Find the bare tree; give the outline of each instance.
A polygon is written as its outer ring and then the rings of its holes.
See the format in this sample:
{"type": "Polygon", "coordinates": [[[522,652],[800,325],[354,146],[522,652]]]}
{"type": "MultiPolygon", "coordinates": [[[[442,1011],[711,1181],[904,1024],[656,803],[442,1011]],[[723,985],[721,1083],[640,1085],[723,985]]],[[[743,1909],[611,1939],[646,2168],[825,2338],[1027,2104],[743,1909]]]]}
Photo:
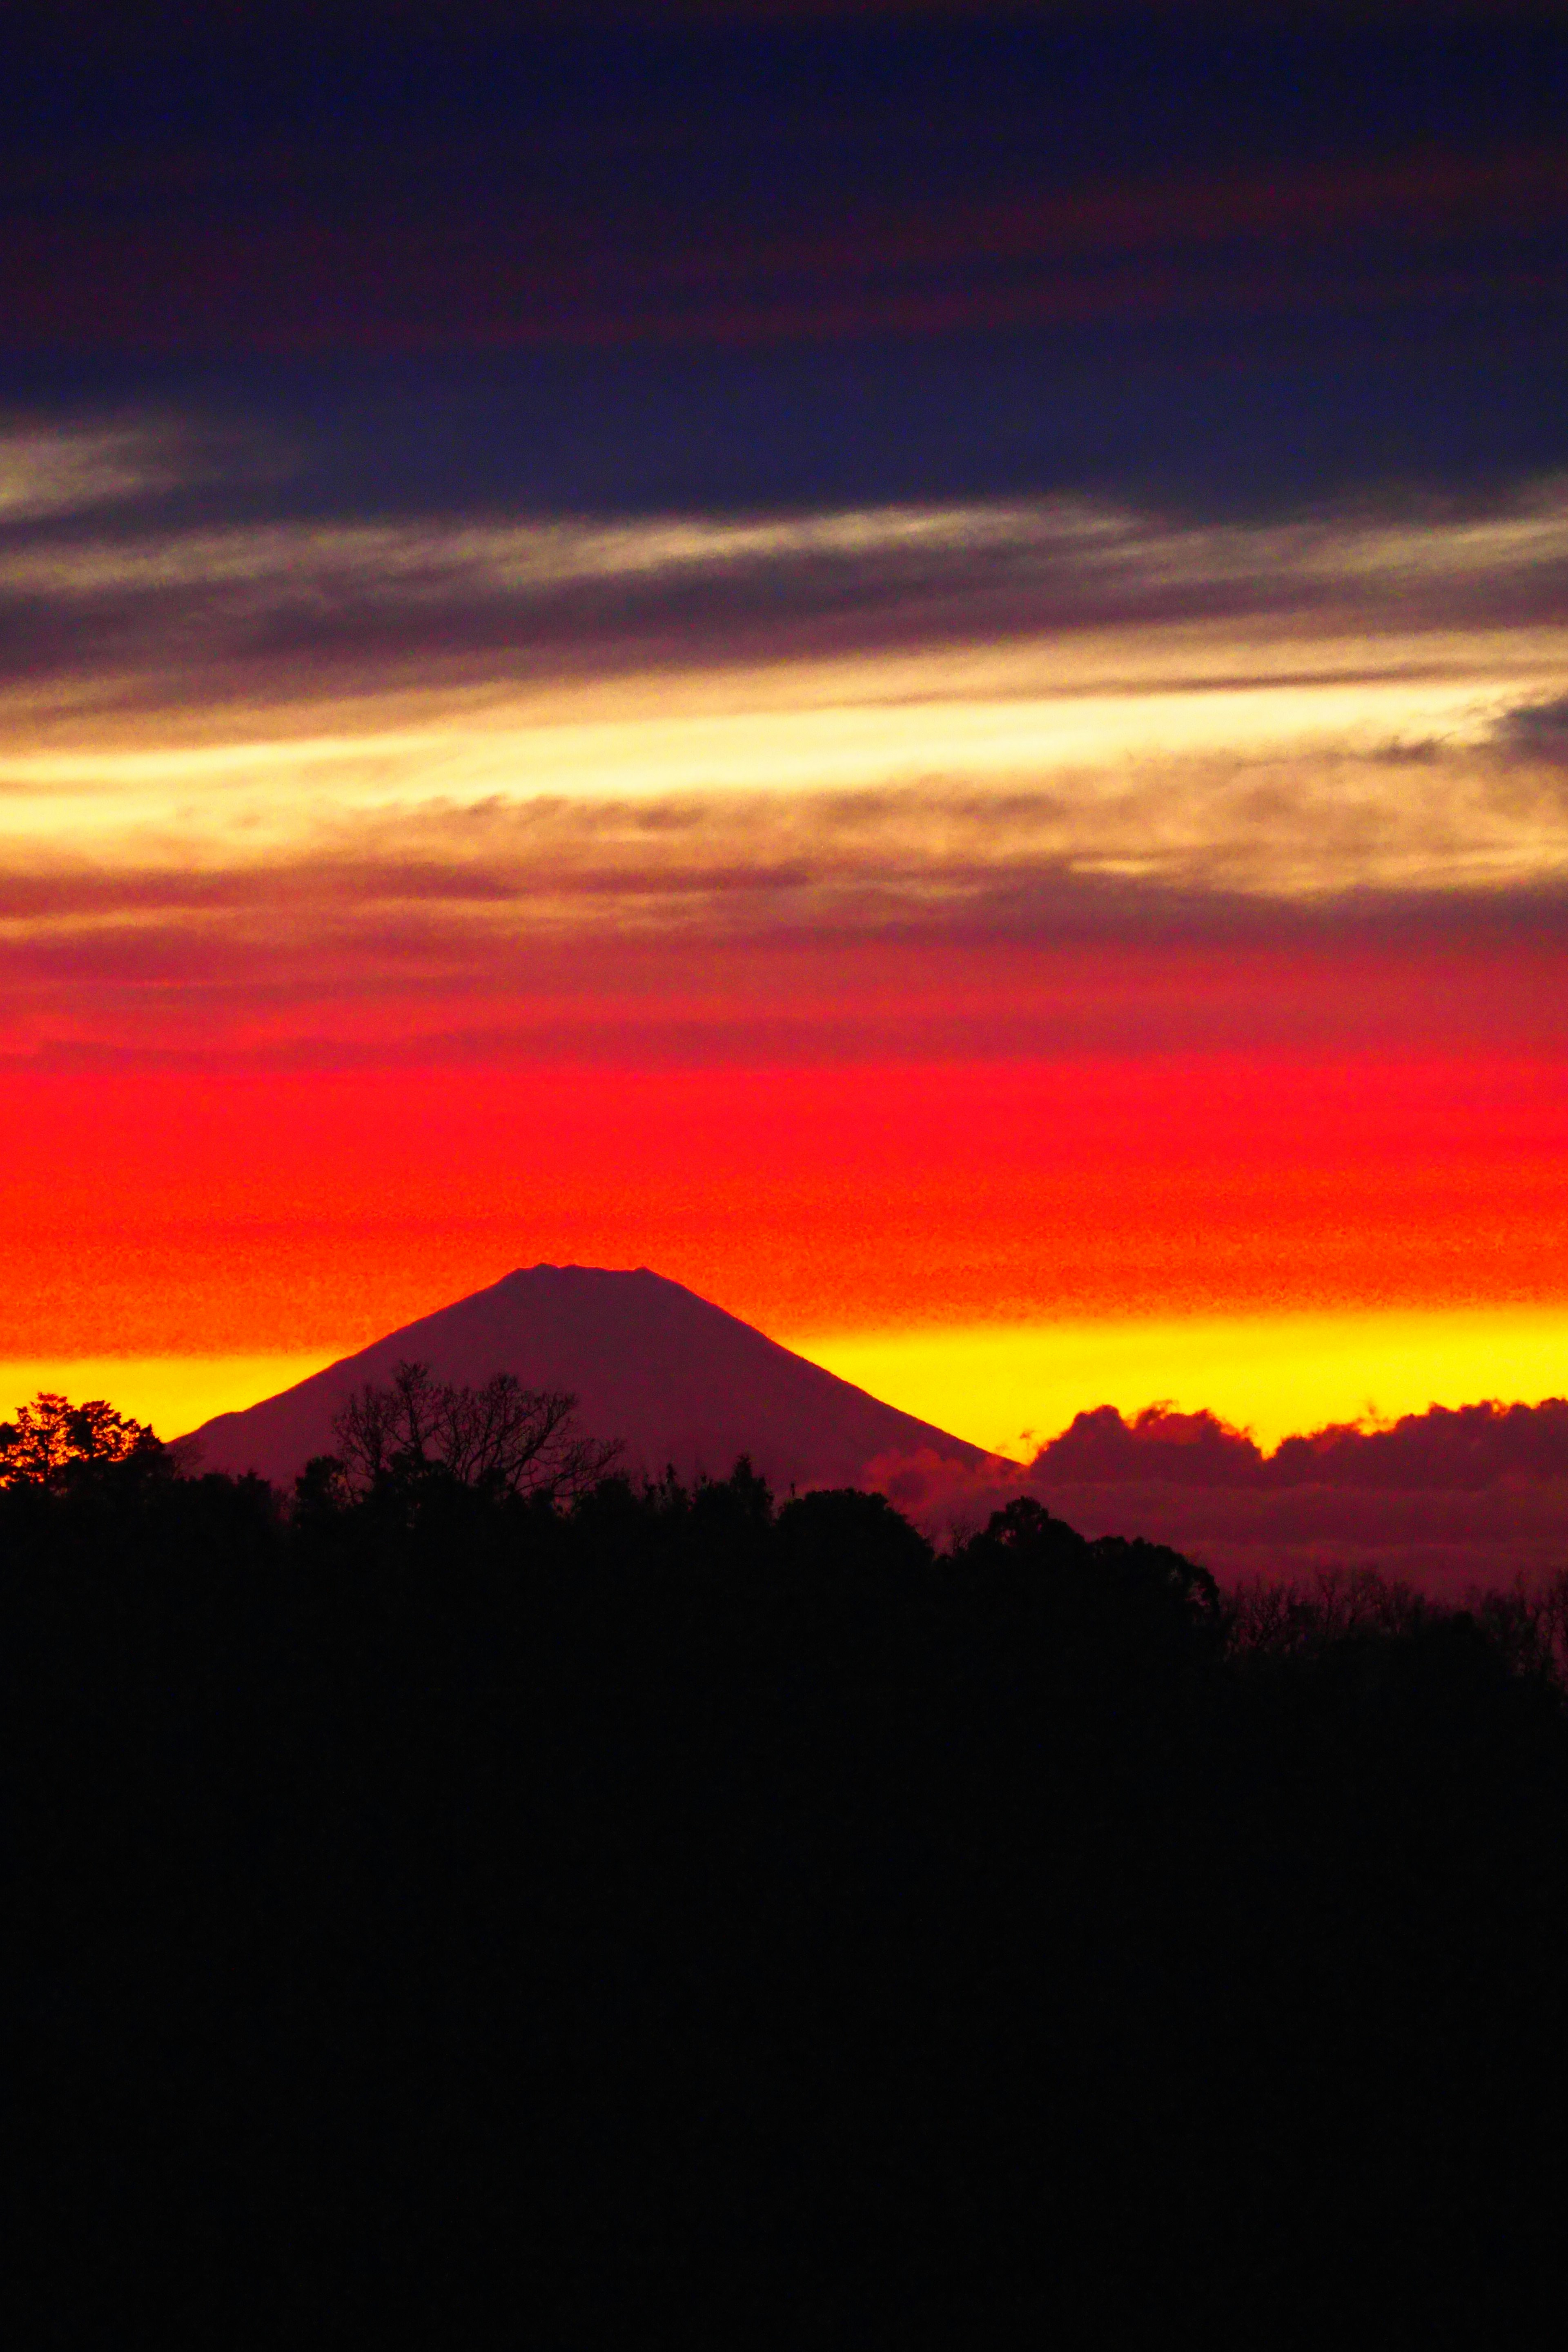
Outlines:
{"type": "Polygon", "coordinates": [[[576,1397],[566,1391],[531,1391],[510,1373],[500,1372],[479,1388],[439,1382],[426,1364],[400,1362],[388,1386],[368,1384],[354,1393],[333,1421],[334,1434],[351,1483],[364,1490],[381,1477],[437,1467],[468,1485],[516,1495],[568,1500],[603,1477],[620,1454],[620,1443],[586,1439],[575,1429],[576,1397]]]}

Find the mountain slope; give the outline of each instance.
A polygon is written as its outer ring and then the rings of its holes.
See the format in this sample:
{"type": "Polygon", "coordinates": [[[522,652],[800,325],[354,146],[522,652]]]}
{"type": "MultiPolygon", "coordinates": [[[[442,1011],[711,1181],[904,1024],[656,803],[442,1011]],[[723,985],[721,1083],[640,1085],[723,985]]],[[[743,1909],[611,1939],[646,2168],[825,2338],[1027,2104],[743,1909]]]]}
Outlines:
{"type": "Polygon", "coordinates": [[[287,1486],[311,1455],[333,1450],[332,1419],[357,1387],[386,1381],[400,1360],[421,1360],[444,1381],[477,1384],[504,1370],[531,1387],[572,1390],[584,1434],[622,1439],[630,1472],[727,1475],[738,1455],[746,1453],[776,1489],[862,1483],[873,1461],[929,1451],[969,1465],[985,1459],[981,1450],[898,1411],[803,1359],[681,1286],[650,1272],[541,1265],[512,1273],[490,1287],[400,1329],[290,1389],[246,1411],[218,1416],[198,1431],[203,1467],[238,1473],[252,1470],[287,1486]]]}

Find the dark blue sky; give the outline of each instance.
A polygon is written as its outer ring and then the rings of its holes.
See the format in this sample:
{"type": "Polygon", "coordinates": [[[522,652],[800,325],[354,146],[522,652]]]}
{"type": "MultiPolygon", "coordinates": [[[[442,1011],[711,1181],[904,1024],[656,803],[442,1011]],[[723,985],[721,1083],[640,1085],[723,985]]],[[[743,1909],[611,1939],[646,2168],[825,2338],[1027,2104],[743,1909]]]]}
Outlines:
{"type": "Polygon", "coordinates": [[[554,12],[379,11],[224,9],[58,19],[42,7],[16,11],[0,93],[0,402],[23,413],[148,404],[276,435],[289,467],[225,486],[225,512],[719,509],[1095,488],[1207,509],[1270,508],[1391,483],[1461,491],[1568,463],[1568,37],[1556,12],[1492,6],[1384,9],[1128,9],[842,14],[634,11],[569,34],[554,12]]]}

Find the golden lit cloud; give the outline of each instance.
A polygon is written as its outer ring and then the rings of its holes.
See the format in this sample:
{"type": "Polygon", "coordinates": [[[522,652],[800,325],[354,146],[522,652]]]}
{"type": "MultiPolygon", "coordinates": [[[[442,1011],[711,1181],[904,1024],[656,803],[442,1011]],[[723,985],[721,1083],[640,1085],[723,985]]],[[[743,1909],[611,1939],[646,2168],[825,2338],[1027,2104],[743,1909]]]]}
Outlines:
{"type": "Polygon", "coordinates": [[[406,923],[399,907],[447,905],[476,946],[518,924],[731,924],[946,919],[1023,890],[1104,885],[1304,903],[1350,894],[1541,889],[1568,867],[1568,809],[1550,735],[1520,728],[1519,713],[1554,708],[1568,687],[1568,636],[1552,599],[1568,559],[1568,496],[1547,483],[1482,513],[1198,527],[1077,499],[754,520],[251,526],[83,540],[33,534],[0,551],[0,597],[33,603],[47,623],[97,607],[128,668],[16,683],[0,702],[0,870],[55,886],[47,908],[14,888],[5,919],[13,939],[177,916],[169,876],[190,877],[193,924],[233,922],[199,898],[199,878],[254,877],[244,898],[297,933],[327,904],[406,923]],[[785,659],[739,658],[725,635],[747,599],[778,616],[843,607],[863,641],[785,659]],[[349,615],[363,677],[305,692],[298,661],[349,615]],[[267,662],[268,696],[237,696],[218,656],[288,623],[296,643],[267,662]],[[468,645],[460,677],[420,673],[431,615],[468,645]],[[681,625],[650,649],[626,630],[637,614],[681,625]]]}
{"type": "Polygon", "coordinates": [[[37,753],[0,760],[0,857],[12,877],[54,877],[58,921],[78,879],[89,920],[105,877],[251,875],[285,880],[300,913],[318,901],[434,899],[542,912],[552,899],[588,920],[595,896],[660,919],[684,919],[716,895],[749,922],[783,890],[794,913],[853,914],[847,891],[939,914],[1034,877],[1108,877],[1184,891],[1300,901],[1364,891],[1433,892],[1550,886],[1568,875],[1568,799],[1556,766],[1498,754],[1490,740],[1521,683],[1484,675],[1454,681],[1250,688],[1193,694],[858,704],[692,718],[663,716],[651,681],[646,716],[588,723],[519,720],[160,751],[37,753]]]}

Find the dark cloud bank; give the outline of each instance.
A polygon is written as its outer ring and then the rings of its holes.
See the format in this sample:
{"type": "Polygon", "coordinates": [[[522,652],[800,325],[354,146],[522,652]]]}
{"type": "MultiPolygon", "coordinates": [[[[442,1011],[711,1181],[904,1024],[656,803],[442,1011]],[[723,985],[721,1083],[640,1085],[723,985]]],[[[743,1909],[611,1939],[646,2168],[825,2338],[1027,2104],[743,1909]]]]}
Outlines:
{"type": "Polygon", "coordinates": [[[1448,1597],[1522,1576],[1531,1582],[1568,1564],[1568,1402],[1556,1398],[1535,1405],[1485,1402],[1406,1416],[1388,1427],[1336,1426],[1284,1440],[1271,1455],[1208,1412],[1187,1414],[1152,1406],[1129,1423],[1110,1406],[1079,1413],[1068,1429],[1044,1447],[1021,1477],[960,1476],[933,1459],[883,1467],[884,1481],[900,1503],[933,1525],[968,1525],[1008,1493],[1033,1492],[1055,1514],[1090,1535],[1138,1533],[1176,1546],[1228,1580],[1373,1569],[1448,1597]]]}

